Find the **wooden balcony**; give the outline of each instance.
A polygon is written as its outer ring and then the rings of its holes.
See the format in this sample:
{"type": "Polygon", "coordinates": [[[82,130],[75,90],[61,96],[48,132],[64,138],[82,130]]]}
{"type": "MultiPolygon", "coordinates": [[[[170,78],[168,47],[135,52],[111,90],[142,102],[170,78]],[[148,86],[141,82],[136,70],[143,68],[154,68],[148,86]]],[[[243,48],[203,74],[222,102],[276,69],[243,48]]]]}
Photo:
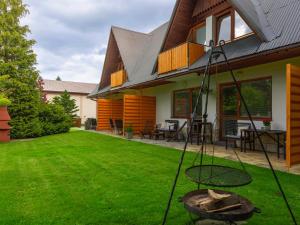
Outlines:
{"type": "Polygon", "coordinates": [[[158,60],[158,74],[162,74],[180,69],[186,68],[196,62],[199,58],[203,56],[205,52],[204,50],[204,46],[199,44],[191,43],[187,42],[174,48],[164,52],[159,55],[158,60]]]}
{"type": "Polygon", "coordinates": [[[117,87],[123,85],[126,81],[127,75],[126,77],[126,72],[125,70],[121,70],[111,74],[111,88],[117,87]]]}

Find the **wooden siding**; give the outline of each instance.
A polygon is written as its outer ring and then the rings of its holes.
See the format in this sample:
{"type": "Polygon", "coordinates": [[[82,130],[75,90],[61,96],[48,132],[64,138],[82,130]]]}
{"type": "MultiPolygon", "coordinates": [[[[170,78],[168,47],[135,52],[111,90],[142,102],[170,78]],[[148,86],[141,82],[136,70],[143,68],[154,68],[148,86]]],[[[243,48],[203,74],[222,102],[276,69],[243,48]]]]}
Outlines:
{"type": "Polygon", "coordinates": [[[166,51],[160,54],[158,58],[158,62],[160,66],[158,68],[158,73],[161,74],[165,73],[172,70],[172,50],[167,50],[169,51],[166,51]]]}
{"type": "Polygon", "coordinates": [[[120,86],[124,84],[126,80],[126,74],[125,70],[121,70],[111,74],[111,86],[112,88],[120,86]]]}
{"type": "Polygon", "coordinates": [[[123,100],[103,99],[98,99],[97,104],[97,117],[98,119],[97,130],[101,131],[106,130],[111,130],[109,119],[111,118],[114,120],[119,119],[123,119],[123,100]]]}
{"type": "Polygon", "coordinates": [[[183,44],[178,46],[174,48],[160,54],[158,58],[158,74],[163,74],[172,71],[184,68],[186,68],[196,62],[198,59],[204,55],[204,46],[198,44],[192,43],[185,43],[183,44]]]}
{"type": "Polygon", "coordinates": [[[143,96],[129,95],[125,95],[124,98],[124,130],[127,127],[131,126],[133,129],[135,134],[139,134],[141,130],[143,130],[146,121],[152,121],[153,123],[153,127],[155,126],[156,120],[156,98],[154,97],[143,96]]]}
{"type": "Polygon", "coordinates": [[[289,64],[287,66],[286,80],[287,104],[287,138],[286,145],[287,163],[289,167],[290,167],[296,164],[300,164],[300,68],[289,64]]]}
{"type": "Polygon", "coordinates": [[[188,59],[188,48],[189,44],[187,43],[185,43],[173,49],[172,50],[172,70],[175,70],[188,67],[189,64],[188,59]]]}
{"type": "Polygon", "coordinates": [[[193,17],[205,12],[206,12],[212,9],[218,5],[220,5],[222,3],[226,2],[226,0],[210,0],[208,1],[198,0],[195,6],[193,13],[193,17]]]}
{"type": "Polygon", "coordinates": [[[187,38],[192,22],[192,16],[194,9],[196,1],[197,0],[180,0],[182,1],[178,1],[173,13],[173,17],[170,26],[168,33],[167,33],[165,41],[162,50],[164,51],[168,50],[177,46],[181,43],[185,42],[187,38]]]}
{"type": "Polygon", "coordinates": [[[189,65],[190,65],[194,64],[197,60],[205,54],[204,47],[204,46],[198,44],[192,43],[190,43],[189,46],[189,65]]]}

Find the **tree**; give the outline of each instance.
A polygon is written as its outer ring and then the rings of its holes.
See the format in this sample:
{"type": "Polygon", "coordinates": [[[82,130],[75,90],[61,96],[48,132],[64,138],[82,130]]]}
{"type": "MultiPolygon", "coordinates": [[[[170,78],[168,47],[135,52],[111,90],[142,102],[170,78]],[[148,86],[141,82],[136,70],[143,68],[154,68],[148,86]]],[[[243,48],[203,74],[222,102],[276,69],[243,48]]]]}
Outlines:
{"type": "Polygon", "coordinates": [[[41,94],[41,99],[42,103],[48,103],[47,96],[45,92],[44,91],[44,83],[45,85],[43,78],[40,76],[38,79],[38,87],[41,94]]]}
{"type": "Polygon", "coordinates": [[[76,117],[77,117],[76,112],[80,111],[79,110],[77,105],[76,107],[76,103],[75,99],[71,99],[71,98],[70,94],[66,91],[63,92],[65,93],[63,93],[59,96],[54,97],[52,102],[57,105],[58,105],[62,106],[67,114],[73,119],[76,117]]]}
{"type": "Polygon", "coordinates": [[[11,136],[14,138],[27,138],[39,136],[41,135],[42,131],[41,125],[38,117],[39,113],[39,109],[41,102],[41,94],[38,87],[37,81],[39,76],[39,72],[36,68],[36,56],[32,49],[35,42],[34,40],[28,40],[27,38],[30,31],[28,26],[22,26],[20,23],[20,19],[28,14],[28,11],[25,4],[22,3],[22,0],[1,0],[0,5],[0,77],[9,75],[9,79],[5,83],[5,95],[12,101],[12,105],[9,108],[9,112],[12,118],[11,123],[12,127],[11,136]]]}
{"type": "Polygon", "coordinates": [[[56,81],[61,81],[63,80],[59,77],[61,76],[57,76],[56,81]]]}

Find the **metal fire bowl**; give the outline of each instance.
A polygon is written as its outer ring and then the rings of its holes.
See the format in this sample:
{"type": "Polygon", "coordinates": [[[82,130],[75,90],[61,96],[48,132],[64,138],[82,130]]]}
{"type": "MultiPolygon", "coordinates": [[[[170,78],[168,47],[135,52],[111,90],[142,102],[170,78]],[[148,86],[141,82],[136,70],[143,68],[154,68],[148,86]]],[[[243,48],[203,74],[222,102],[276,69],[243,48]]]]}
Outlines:
{"type": "Polygon", "coordinates": [[[227,191],[215,190],[214,191],[219,194],[230,194],[239,198],[242,205],[240,208],[227,211],[223,212],[213,213],[209,213],[205,211],[200,209],[200,208],[193,204],[193,199],[201,197],[208,197],[208,190],[206,189],[203,189],[194,191],[188,193],[182,198],[182,202],[183,202],[186,209],[191,213],[195,215],[200,217],[200,219],[208,219],[220,221],[228,221],[232,222],[241,221],[245,221],[251,218],[256,209],[249,200],[234,193],[228,192],[227,191]]]}

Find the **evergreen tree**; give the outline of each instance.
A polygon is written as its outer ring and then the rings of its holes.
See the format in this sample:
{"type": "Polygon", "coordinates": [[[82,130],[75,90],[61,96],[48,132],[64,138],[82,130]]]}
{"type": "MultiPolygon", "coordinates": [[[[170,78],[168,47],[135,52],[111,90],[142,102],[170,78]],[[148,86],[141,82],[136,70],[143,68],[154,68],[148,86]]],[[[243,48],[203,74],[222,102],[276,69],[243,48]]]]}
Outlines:
{"type": "Polygon", "coordinates": [[[61,81],[63,80],[59,77],[61,76],[57,76],[56,81],[61,81]]]}
{"type": "Polygon", "coordinates": [[[77,105],[76,107],[76,103],[75,99],[71,99],[71,98],[70,94],[66,91],[59,96],[57,96],[53,98],[53,103],[58,105],[62,106],[67,114],[73,119],[76,117],[77,117],[76,112],[80,111],[79,110],[77,105]]]}
{"type": "Polygon", "coordinates": [[[6,96],[13,102],[9,108],[9,112],[12,118],[11,124],[12,126],[11,136],[14,138],[24,138],[35,137],[41,135],[42,131],[41,125],[38,117],[39,113],[39,109],[41,102],[41,97],[37,82],[39,75],[39,73],[36,68],[36,56],[33,51],[32,48],[35,43],[35,40],[28,40],[27,37],[30,31],[28,26],[23,26],[19,23],[21,18],[27,15],[28,11],[25,4],[22,3],[22,0],[1,0],[0,5],[0,76],[8,75],[9,79],[5,84],[6,96]]]}

